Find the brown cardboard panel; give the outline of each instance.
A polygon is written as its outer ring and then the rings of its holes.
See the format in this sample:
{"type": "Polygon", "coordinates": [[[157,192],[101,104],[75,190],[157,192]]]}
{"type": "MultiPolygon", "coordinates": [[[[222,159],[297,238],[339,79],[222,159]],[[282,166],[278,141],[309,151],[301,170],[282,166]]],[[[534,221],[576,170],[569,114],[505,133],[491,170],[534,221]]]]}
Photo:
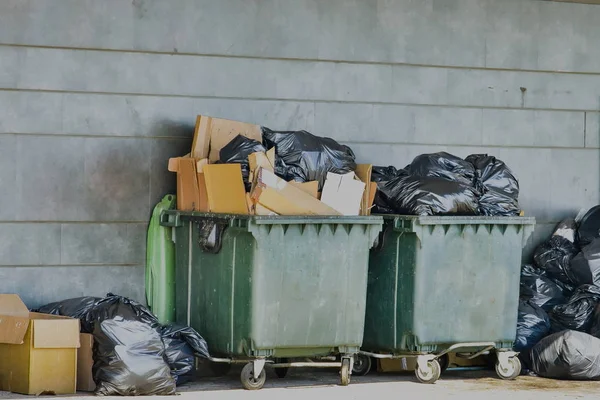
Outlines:
{"type": "Polygon", "coordinates": [[[206,188],[206,183],[204,173],[198,173],[197,176],[198,192],[199,190],[198,198],[199,202],[198,204],[197,211],[204,212],[209,212],[208,198],[208,194],[206,188]]]}
{"type": "Polygon", "coordinates": [[[369,200],[371,197],[371,186],[372,164],[358,164],[355,171],[356,175],[360,180],[366,184],[365,189],[361,203],[360,215],[370,215],[370,204],[369,200]]]}
{"type": "Polygon", "coordinates": [[[77,390],[89,392],[94,391],[96,386],[94,381],[92,372],[93,362],[93,344],[94,342],[93,335],[82,333],[80,335],[80,346],[77,353],[77,390]]]}
{"type": "Polygon", "coordinates": [[[318,181],[302,182],[289,181],[288,183],[298,188],[311,195],[312,197],[317,198],[319,193],[318,190],[318,181]]]}
{"type": "Polygon", "coordinates": [[[323,203],[304,191],[290,184],[277,176],[273,173],[267,170],[259,169],[258,176],[258,182],[252,193],[253,199],[268,209],[273,211],[280,215],[340,215],[336,210],[323,203]]]}
{"type": "Polygon", "coordinates": [[[219,156],[220,150],[230,142],[238,135],[244,136],[262,143],[262,131],[260,126],[237,121],[216,118],[206,117],[202,117],[210,120],[208,124],[208,128],[210,140],[210,147],[209,158],[211,161],[215,161],[219,160],[219,156]]]}
{"type": "Polygon", "coordinates": [[[58,395],[63,394],[74,394],[76,391],[77,367],[77,348],[62,348],[60,349],[32,349],[30,363],[30,379],[27,394],[37,395],[49,393],[58,395]]]}
{"type": "Polygon", "coordinates": [[[378,189],[377,187],[377,183],[375,182],[370,182],[368,186],[369,186],[369,196],[367,204],[366,214],[364,215],[371,215],[375,197],[378,189]]]}
{"type": "Polygon", "coordinates": [[[340,214],[348,216],[360,215],[363,196],[365,189],[365,183],[357,179],[354,171],[343,175],[328,172],[321,196],[321,201],[339,212],[340,214]]]}
{"type": "Polygon", "coordinates": [[[208,203],[210,212],[220,213],[243,214],[248,214],[245,191],[242,176],[240,164],[209,164],[204,167],[204,175],[208,199],[208,203]]]}
{"type": "Polygon", "coordinates": [[[61,319],[57,318],[45,319],[33,319],[33,347],[39,349],[62,348],[77,348],[80,346],[79,337],[79,328],[80,330],[79,320],[73,319],[61,319]]]}
{"type": "Polygon", "coordinates": [[[193,158],[208,158],[209,153],[210,139],[210,118],[197,115],[195,129],[192,145],[192,149],[191,154],[193,158]]]}
{"type": "Polygon", "coordinates": [[[169,171],[177,172],[177,209],[181,211],[198,211],[201,203],[199,193],[198,180],[196,172],[196,160],[192,158],[180,157],[169,159],[169,171]]]}

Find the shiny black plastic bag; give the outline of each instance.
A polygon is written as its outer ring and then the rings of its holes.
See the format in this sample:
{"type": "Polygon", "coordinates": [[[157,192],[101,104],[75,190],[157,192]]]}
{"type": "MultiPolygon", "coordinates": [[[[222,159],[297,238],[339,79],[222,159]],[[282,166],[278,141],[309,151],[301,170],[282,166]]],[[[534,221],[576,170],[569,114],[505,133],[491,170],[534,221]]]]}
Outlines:
{"type": "Polygon", "coordinates": [[[91,316],[90,312],[102,298],[95,297],[80,297],[47,304],[37,309],[31,311],[36,312],[64,316],[79,319],[80,321],[81,332],[90,334],[93,333],[94,325],[94,321],[91,316]]]}
{"type": "Polygon", "coordinates": [[[273,131],[263,126],[263,141],[268,149],[275,147],[276,157],[275,173],[279,176],[288,181],[292,180],[300,182],[319,181],[319,190],[322,188],[328,172],[343,174],[356,170],[355,155],[349,147],[341,144],[330,138],[316,136],[306,131],[273,131]]]}
{"type": "Polygon", "coordinates": [[[571,294],[571,292],[558,284],[546,275],[545,271],[536,268],[530,265],[524,265],[521,270],[520,287],[520,296],[527,299],[533,304],[547,311],[551,311],[554,306],[566,303],[568,298],[571,294]]]}
{"type": "Polygon", "coordinates": [[[517,330],[514,348],[515,351],[522,352],[530,349],[535,345],[550,332],[550,320],[548,314],[541,308],[530,301],[519,300],[517,330]]]}
{"type": "Polygon", "coordinates": [[[530,359],[532,370],[538,375],[546,378],[572,380],[595,380],[600,379],[600,339],[594,337],[585,333],[567,330],[549,336],[543,339],[530,350],[530,359]]]}
{"type": "Polygon", "coordinates": [[[440,178],[421,178],[402,174],[393,179],[385,182],[378,182],[377,206],[381,205],[390,209],[399,214],[414,215],[475,215],[477,211],[477,193],[475,189],[466,185],[440,178]]]}
{"type": "Polygon", "coordinates": [[[464,159],[475,167],[475,186],[481,194],[479,201],[479,210],[482,215],[491,216],[518,216],[520,212],[518,200],[519,192],[519,185],[518,181],[512,172],[504,162],[486,154],[473,154],[464,159]]]}
{"type": "Polygon", "coordinates": [[[195,362],[195,355],[207,358],[209,357],[207,343],[193,328],[184,326],[174,325],[166,325],[159,329],[166,351],[165,356],[178,385],[189,381],[194,370],[195,362]]]}
{"type": "Polygon", "coordinates": [[[600,287],[600,239],[596,239],[583,248],[580,253],[573,257],[570,263],[570,271],[574,281],[577,285],[592,284],[600,287]]]}
{"type": "Polygon", "coordinates": [[[116,317],[96,321],[94,331],[95,340],[93,373],[94,379],[97,385],[95,393],[102,396],[115,395],[129,396],[146,395],[174,395],[176,391],[176,383],[164,358],[165,354],[164,345],[158,331],[146,322],[115,316],[116,317]]]}
{"type": "Polygon", "coordinates": [[[398,176],[400,172],[393,166],[384,167],[382,166],[372,166],[371,182],[377,182],[388,181],[398,176]]]}
{"type": "Polygon", "coordinates": [[[570,270],[570,263],[572,258],[576,255],[578,251],[575,245],[571,242],[563,237],[558,235],[554,235],[547,241],[537,247],[534,253],[534,259],[536,266],[546,271],[549,276],[566,284],[574,285],[574,278],[570,270]]]}
{"type": "Polygon", "coordinates": [[[234,139],[221,149],[219,154],[221,163],[237,163],[241,164],[242,174],[243,180],[247,191],[250,191],[251,182],[249,182],[249,174],[250,172],[248,156],[256,152],[265,152],[266,150],[264,146],[256,140],[247,138],[241,135],[237,135],[234,139]]]}
{"type": "Polygon", "coordinates": [[[474,185],[475,169],[471,163],[453,155],[445,152],[440,152],[436,153],[419,155],[404,169],[411,175],[421,178],[440,178],[470,186],[474,185]]]}
{"type": "Polygon", "coordinates": [[[577,289],[573,295],[566,304],[555,306],[549,314],[550,315],[552,332],[558,332],[570,329],[584,332],[588,331],[592,324],[592,318],[596,307],[600,301],[600,288],[593,285],[583,285],[577,289]]]}

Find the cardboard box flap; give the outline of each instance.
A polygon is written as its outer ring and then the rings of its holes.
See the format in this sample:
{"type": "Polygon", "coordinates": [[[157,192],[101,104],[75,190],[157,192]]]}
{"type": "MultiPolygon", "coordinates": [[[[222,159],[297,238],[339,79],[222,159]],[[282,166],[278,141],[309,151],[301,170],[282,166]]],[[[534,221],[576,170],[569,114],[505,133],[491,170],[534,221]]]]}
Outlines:
{"type": "Polygon", "coordinates": [[[57,318],[47,315],[31,313],[33,328],[33,348],[80,348],[80,327],[79,320],[70,318],[57,318]]]}
{"type": "Polygon", "coordinates": [[[0,343],[15,344],[21,344],[26,333],[29,323],[29,311],[18,295],[14,294],[0,294],[0,343]]]}
{"type": "Polygon", "coordinates": [[[240,164],[209,164],[204,166],[204,176],[210,212],[218,213],[239,214],[248,214],[248,208],[245,189],[240,164]]]}
{"type": "Polygon", "coordinates": [[[198,115],[196,119],[195,132],[194,132],[191,155],[195,158],[207,158],[209,154],[210,136],[210,122],[211,118],[198,115]]]}
{"type": "Polygon", "coordinates": [[[361,203],[361,207],[360,212],[361,215],[370,215],[370,210],[372,202],[370,200],[372,196],[374,199],[374,192],[372,195],[371,191],[372,185],[371,186],[372,164],[358,164],[355,172],[357,177],[366,185],[361,203]]]}

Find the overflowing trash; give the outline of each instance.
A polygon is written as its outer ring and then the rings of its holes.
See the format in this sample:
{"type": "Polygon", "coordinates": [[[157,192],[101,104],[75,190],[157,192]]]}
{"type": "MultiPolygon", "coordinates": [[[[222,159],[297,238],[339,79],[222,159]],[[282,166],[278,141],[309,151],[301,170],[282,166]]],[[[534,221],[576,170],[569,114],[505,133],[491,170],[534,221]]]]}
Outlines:
{"type": "Polygon", "coordinates": [[[42,306],[36,312],[72,317],[80,320],[82,333],[93,333],[95,344],[93,354],[93,377],[96,384],[96,395],[175,395],[176,385],[187,381],[194,368],[194,356],[207,358],[209,354],[207,345],[203,338],[192,328],[172,325],[161,326],[156,317],[144,306],[127,298],[109,293],[105,298],[85,297],[71,299],[42,306]]]}
{"type": "Polygon", "coordinates": [[[463,159],[445,152],[419,155],[401,171],[393,167],[374,167],[372,180],[377,182],[378,190],[374,200],[375,212],[383,214],[395,213],[421,215],[474,215],[497,216],[519,216],[521,211],[518,204],[519,186],[518,181],[504,162],[485,154],[475,154],[463,159]]]}
{"type": "Polygon", "coordinates": [[[593,230],[600,225],[600,208],[594,207],[588,211],[582,219],[567,219],[560,222],[549,239],[537,247],[534,253],[534,265],[524,265],[521,272],[520,302],[515,350],[521,352],[521,358],[534,373],[543,377],[559,379],[600,379],[600,289],[600,239],[596,237],[599,233],[593,230]]]}

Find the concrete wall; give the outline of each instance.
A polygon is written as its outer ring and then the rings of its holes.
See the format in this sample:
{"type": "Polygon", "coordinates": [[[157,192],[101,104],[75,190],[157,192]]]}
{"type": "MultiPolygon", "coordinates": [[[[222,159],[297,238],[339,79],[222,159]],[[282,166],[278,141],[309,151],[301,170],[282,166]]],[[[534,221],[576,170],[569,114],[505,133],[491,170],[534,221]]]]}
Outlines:
{"type": "Polygon", "coordinates": [[[461,156],[485,151],[506,161],[521,180],[523,209],[539,219],[533,244],[544,238],[558,220],[600,201],[600,23],[600,6],[529,0],[102,0],[3,0],[0,7],[0,292],[17,291],[32,306],[66,297],[115,291],[142,300],[146,226],[152,207],[166,192],[174,190],[174,177],[166,171],[167,158],[187,152],[196,113],[256,122],[276,129],[306,129],[345,142],[354,149],[360,161],[403,166],[420,153],[445,150],[461,156]]]}

